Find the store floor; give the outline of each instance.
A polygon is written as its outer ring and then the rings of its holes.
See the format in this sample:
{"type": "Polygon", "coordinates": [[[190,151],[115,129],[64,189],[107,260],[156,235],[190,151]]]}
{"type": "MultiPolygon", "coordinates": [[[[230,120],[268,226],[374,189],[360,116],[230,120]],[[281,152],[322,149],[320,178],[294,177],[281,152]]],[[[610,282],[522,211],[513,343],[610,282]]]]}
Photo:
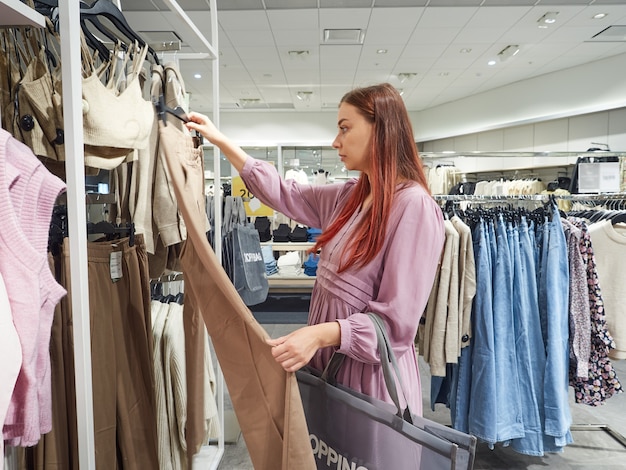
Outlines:
{"type": "MultiPolygon", "coordinates": [[[[626,439],[626,392],[609,399],[603,406],[597,407],[575,404],[573,398],[573,392],[570,387],[570,399],[573,421],[572,432],[574,443],[566,447],[562,454],[547,454],[543,457],[533,457],[520,454],[508,448],[497,446],[492,451],[486,445],[478,444],[474,470],[536,470],[549,468],[551,470],[593,470],[597,469],[608,470],[626,469],[626,447],[605,430],[605,426],[626,439]],[[587,425],[601,425],[590,429],[587,425]]],[[[225,445],[225,452],[218,470],[253,470],[243,437],[239,436],[233,443],[225,445]]],[[[449,411],[442,405],[438,405],[435,412],[431,412],[429,403],[425,402],[424,417],[446,425],[450,424],[449,411]]],[[[301,325],[284,325],[264,324],[271,337],[277,337],[292,331],[301,325]]],[[[429,397],[430,377],[428,367],[420,358],[420,366],[424,396],[429,397]]],[[[613,362],[623,386],[626,386],[626,360],[613,362]]]]}

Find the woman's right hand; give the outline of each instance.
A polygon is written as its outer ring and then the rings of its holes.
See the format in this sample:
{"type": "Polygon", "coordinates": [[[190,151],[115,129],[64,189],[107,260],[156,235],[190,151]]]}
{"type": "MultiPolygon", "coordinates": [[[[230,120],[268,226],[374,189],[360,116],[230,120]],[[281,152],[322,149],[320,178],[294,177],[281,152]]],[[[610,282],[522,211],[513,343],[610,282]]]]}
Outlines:
{"type": "Polygon", "coordinates": [[[190,121],[186,123],[187,129],[197,131],[212,144],[216,145],[224,154],[240,174],[248,157],[248,156],[241,148],[227,138],[214,124],[208,117],[200,113],[190,111],[187,115],[190,121]]]}
{"type": "Polygon", "coordinates": [[[194,112],[189,112],[187,115],[190,121],[185,124],[189,130],[194,130],[200,132],[210,143],[217,144],[222,134],[208,117],[200,113],[194,112]]]}

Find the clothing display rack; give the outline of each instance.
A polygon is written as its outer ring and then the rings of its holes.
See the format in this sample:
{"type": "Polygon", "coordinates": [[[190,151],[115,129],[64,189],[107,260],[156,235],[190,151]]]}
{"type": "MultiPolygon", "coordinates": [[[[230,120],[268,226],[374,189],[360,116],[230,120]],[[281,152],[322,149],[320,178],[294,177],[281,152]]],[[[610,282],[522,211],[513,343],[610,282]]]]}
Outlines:
{"type": "MultiPolygon", "coordinates": [[[[0,0],[0,27],[13,27],[26,26],[38,28],[43,28],[45,25],[45,17],[18,0],[0,0]]],[[[17,467],[17,455],[12,447],[5,447],[5,456],[0,456],[4,461],[4,468],[10,470],[17,467]]],[[[0,119],[1,117],[1,109],[0,111],[0,119]]]]}
{"type": "MultiPolygon", "coordinates": [[[[87,470],[95,470],[95,451],[91,363],[87,251],[87,226],[85,204],[84,136],[83,131],[80,20],[80,0],[66,0],[58,3],[62,64],[62,83],[64,128],[73,130],[65,135],[66,154],[76,156],[65,161],[66,169],[68,228],[70,254],[70,278],[72,311],[83,313],[73,317],[77,428],[81,430],[78,434],[79,468],[87,470]]],[[[219,69],[217,49],[218,31],[216,0],[209,0],[210,5],[212,42],[208,41],[185,13],[175,0],[165,0],[166,5],[185,22],[208,50],[208,56],[212,59],[213,97],[213,120],[219,127],[219,69]]],[[[0,26],[45,26],[45,17],[18,0],[0,0],[0,26]]],[[[224,451],[223,424],[223,379],[220,369],[217,374],[218,396],[218,415],[222,426],[217,451],[202,460],[202,468],[217,469],[224,451]]],[[[219,176],[219,158],[215,158],[214,172],[219,176]]],[[[16,463],[8,460],[7,469],[16,463]]],[[[220,246],[215,252],[219,258],[221,251],[220,246]]]]}
{"type": "MultiPolygon", "coordinates": [[[[507,195],[432,195],[438,201],[450,201],[455,202],[466,201],[472,203],[483,203],[503,201],[505,202],[516,201],[529,201],[548,202],[551,198],[583,202],[622,201],[626,201],[626,193],[601,193],[597,194],[580,194],[558,195],[543,194],[515,195],[511,196],[507,195]]],[[[574,424],[570,426],[570,431],[603,431],[612,437],[624,447],[626,447],[626,437],[621,434],[606,424],[574,424]]]]}
{"type": "Polygon", "coordinates": [[[608,201],[622,201],[626,200],[626,193],[602,193],[598,194],[565,194],[561,195],[543,194],[513,195],[473,195],[469,194],[463,195],[433,195],[435,200],[446,201],[463,201],[478,202],[483,201],[487,202],[494,201],[529,200],[530,201],[547,201],[552,197],[558,199],[583,202],[587,201],[591,202],[608,201]]]}

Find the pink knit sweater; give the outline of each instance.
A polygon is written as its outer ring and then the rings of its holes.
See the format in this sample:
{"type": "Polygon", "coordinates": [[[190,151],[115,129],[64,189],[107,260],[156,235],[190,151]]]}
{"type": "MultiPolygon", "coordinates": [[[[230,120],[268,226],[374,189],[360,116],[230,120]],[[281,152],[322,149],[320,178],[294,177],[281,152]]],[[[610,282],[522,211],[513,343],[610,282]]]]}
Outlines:
{"type": "Polygon", "coordinates": [[[20,341],[22,352],[21,369],[13,392],[2,434],[13,445],[31,446],[37,443],[41,435],[51,430],[51,394],[49,344],[54,308],[66,292],[56,281],[50,270],[47,255],[47,238],[52,211],[56,198],[65,188],[65,184],[46,170],[29,148],[0,128],[0,272],[5,282],[14,322],[20,341]]]}

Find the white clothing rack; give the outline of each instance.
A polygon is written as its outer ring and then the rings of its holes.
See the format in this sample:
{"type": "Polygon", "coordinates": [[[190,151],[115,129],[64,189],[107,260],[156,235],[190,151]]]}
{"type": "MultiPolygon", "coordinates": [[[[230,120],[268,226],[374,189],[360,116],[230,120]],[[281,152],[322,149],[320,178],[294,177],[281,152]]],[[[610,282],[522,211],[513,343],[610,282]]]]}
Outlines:
{"type": "MultiPolygon", "coordinates": [[[[74,350],[79,462],[79,468],[87,470],[95,470],[95,449],[92,388],[88,280],[85,196],[84,147],[82,109],[82,87],[80,37],[80,11],[79,0],[65,0],[59,2],[59,21],[61,42],[64,128],[73,131],[66,133],[66,155],[74,157],[66,159],[66,169],[68,228],[70,251],[70,286],[72,293],[72,302],[74,334],[74,350]]],[[[217,49],[218,31],[216,0],[210,0],[212,43],[207,40],[189,18],[175,0],[164,0],[170,9],[175,12],[186,22],[207,48],[213,61],[213,119],[219,126],[219,70],[217,49]]],[[[0,26],[25,26],[44,27],[46,18],[18,0],[0,0],[0,26]]],[[[223,377],[220,369],[217,374],[218,390],[218,411],[222,428],[217,451],[206,460],[210,469],[217,469],[224,451],[223,424],[223,377]]],[[[13,453],[9,449],[7,467],[12,469],[15,464],[13,453]]],[[[215,174],[219,176],[219,150],[215,149],[215,174]]],[[[216,247],[216,255],[220,257],[221,247],[216,247]]]]}
{"type": "Polygon", "coordinates": [[[484,202],[499,201],[528,200],[531,201],[549,201],[551,197],[557,199],[576,201],[614,201],[626,199],[626,193],[606,193],[602,194],[564,194],[560,195],[554,194],[540,194],[518,195],[473,195],[469,194],[461,195],[433,195],[433,199],[444,201],[466,201],[475,202],[486,201],[484,202]]]}

